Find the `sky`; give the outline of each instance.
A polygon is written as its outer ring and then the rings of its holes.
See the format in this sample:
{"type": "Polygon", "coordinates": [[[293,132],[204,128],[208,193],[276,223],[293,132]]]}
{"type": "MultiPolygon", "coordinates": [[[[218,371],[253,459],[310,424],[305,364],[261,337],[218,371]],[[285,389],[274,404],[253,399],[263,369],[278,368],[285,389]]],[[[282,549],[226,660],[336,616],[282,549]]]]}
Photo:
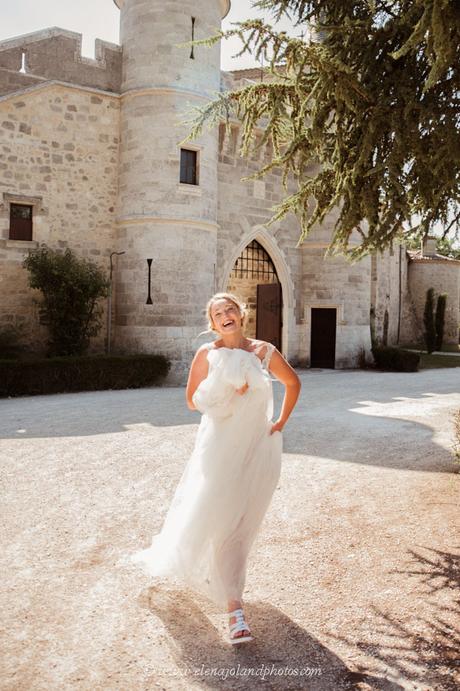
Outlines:
{"type": "MultiPolygon", "coordinates": [[[[119,43],[119,18],[120,12],[112,0],[16,0],[12,3],[8,0],[0,0],[0,41],[6,39],[54,26],[83,34],[82,54],[94,58],[94,40],[98,38],[115,43],[119,43]]],[[[228,41],[222,43],[222,70],[242,69],[256,64],[250,56],[232,60],[232,55],[239,50],[239,40],[228,41]]],[[[251,0],[232,0],[232,8],[223,23],[223,28],[229,28],[232,22],[241,21],[257,14],[251,7],[251,0]]],[[[280,28],[289,29],[286,21],[280,28]]]]}

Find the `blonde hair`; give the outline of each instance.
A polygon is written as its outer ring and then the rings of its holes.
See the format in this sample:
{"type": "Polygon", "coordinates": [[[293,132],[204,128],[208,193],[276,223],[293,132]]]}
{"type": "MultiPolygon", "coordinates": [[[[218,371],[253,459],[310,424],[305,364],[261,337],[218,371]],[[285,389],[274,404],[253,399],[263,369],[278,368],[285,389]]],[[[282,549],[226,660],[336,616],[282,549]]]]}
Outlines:
{"type": "Polygon", "coordinates": [[[244,332],[249,312],[247,306],[239,297],[232,293],[228,292],[217,292],[208,301],[205,308],[205,312],[208,322],[208,330],[200,332],[199,336],[206,333],[211,332],[218,333],[214,325],[211,313],[212,307],[216,301],[224,299],[233,303],[237,308],[241,317],[241,327],[244,332]]]}

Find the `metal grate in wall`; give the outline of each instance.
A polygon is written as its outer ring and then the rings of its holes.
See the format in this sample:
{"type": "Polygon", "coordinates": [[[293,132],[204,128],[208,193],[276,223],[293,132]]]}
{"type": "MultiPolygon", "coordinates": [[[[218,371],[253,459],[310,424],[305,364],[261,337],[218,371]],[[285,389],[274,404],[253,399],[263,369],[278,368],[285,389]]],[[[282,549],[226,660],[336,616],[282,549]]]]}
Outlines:
{"type": "Polygon", "coordinates": [[[231,274],[231,278],[254,279],[272,282],[279,282],[276,270],[269,255],[261,245],[255,239],[246,246],[236,261],[233,270],[231,274]]]}

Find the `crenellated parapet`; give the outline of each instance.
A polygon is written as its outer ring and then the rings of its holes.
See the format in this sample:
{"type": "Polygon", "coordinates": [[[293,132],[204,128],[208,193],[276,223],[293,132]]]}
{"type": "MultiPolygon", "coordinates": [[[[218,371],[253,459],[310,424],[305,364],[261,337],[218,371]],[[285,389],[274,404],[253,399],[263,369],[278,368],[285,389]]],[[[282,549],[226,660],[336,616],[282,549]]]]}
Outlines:
{"type": "Polygon", "coordinates": [[[95,59],[82,56],[82,35],[56,27],[0,41],[0,96],[46,81],[58,81],[119,93],[121,88],[122,64],[122,49],[118,45],[96,39],[95,44],[95,59]]]}

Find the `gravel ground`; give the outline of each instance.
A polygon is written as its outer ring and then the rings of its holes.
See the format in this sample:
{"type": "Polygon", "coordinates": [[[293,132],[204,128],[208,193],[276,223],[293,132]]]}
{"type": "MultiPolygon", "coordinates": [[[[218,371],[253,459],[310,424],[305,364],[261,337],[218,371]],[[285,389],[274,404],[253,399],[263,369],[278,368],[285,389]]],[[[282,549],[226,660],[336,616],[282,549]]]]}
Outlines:
{"type": "MultiPolygon", "coordinates": [[[[151,535],[158,531],[194,441],[200,414],[187,410],[182,387],[32,397],[0,401],[3,515],[2,528],[2,689],[27,690],[95,689],[133,691],[155,688],[172,690],[217,688],[246,689],[459,689],[459,616],[458,607],[459,557],[458,466],[450,455],[453,442],[452,413],[460,407],[460,371],[452,368],[403,374],[356,371],[299,370],[303,385],[300,401],[285,429],[281,479],[250,556],[245,594],[246,614],[256,640],[235,650],[225,640],[225,617],[213,605],[179,588],[154,585],[139,568],[126,562],[126,555],[150,543],[151,535]]],[[[283,388],[275,384],[276,403],[279,407],[283,388]]]]}

